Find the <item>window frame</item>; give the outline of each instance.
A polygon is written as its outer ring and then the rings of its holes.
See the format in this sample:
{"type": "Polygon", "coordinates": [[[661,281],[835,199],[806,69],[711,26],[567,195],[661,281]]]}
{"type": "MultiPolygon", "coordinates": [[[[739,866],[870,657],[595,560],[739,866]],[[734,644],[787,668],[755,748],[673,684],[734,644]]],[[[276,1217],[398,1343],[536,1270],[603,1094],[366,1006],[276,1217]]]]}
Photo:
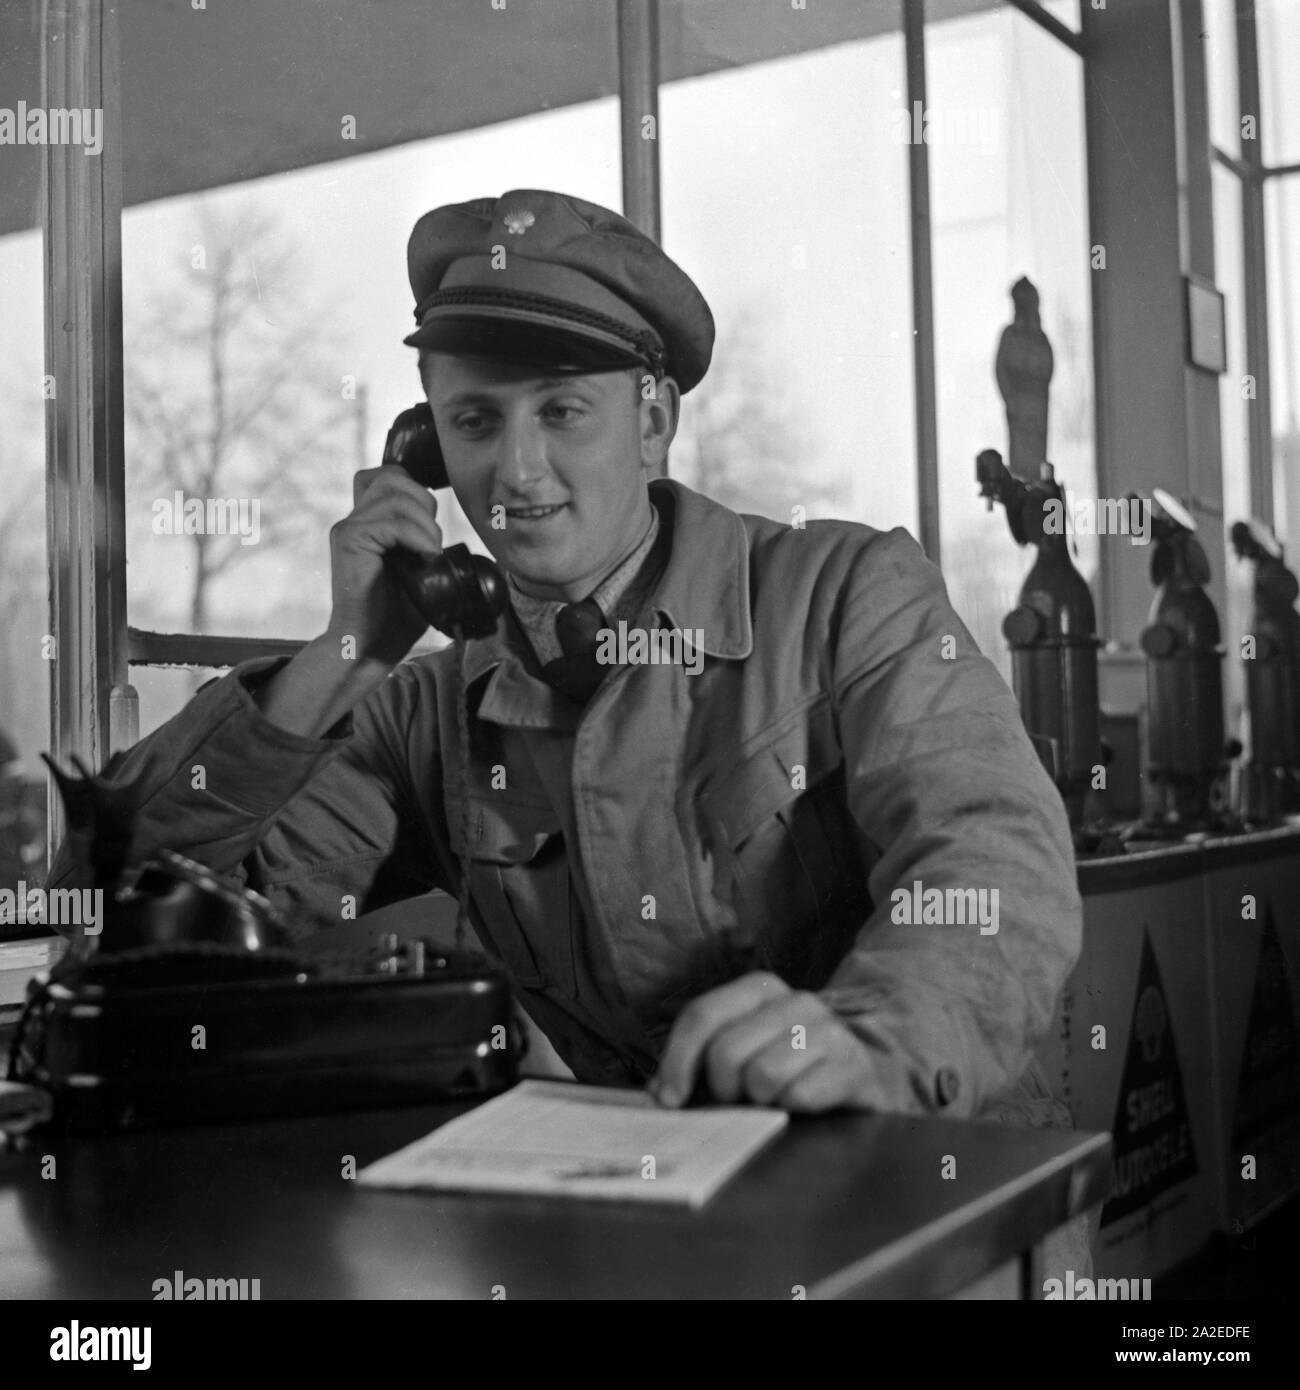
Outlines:
{"type": "Polygon", "coordinates": [[[1237,37],[1236,52],[1237,92],[1233,119],[1239,128],[1244,116],[1253,115],[1257,124],[1254,140],[1243,140],[1240,158],[1211,143],[1211,157],[1239,182],[1241,201],[1246,371],[1255,381],[1255,405],[1249,416],[1248,465],[1252,513],[1271,527],[1275,524],[1271,363],[1269,332],[1265,189],[1270,179],[1300,176],[1300,161],[1268,166],[1263,159],[1263,120],[1258,51],[1258,30],[1254,0],[1233,0],[1237,37]]]}

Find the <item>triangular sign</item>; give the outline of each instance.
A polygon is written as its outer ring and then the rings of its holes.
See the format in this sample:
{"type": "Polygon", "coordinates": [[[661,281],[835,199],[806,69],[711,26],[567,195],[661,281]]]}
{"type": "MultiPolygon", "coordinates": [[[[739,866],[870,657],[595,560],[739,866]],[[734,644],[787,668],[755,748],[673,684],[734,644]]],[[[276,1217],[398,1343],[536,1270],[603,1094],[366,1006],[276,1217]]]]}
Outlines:
{"type": "Polygon", "coordinates": [[[1147,1205],[1157,1194],[1196,1174],[1197,1166],[1178,1057],[1165,994],[1149,934],[1144,932],[1132,1020],[1113,1130],[1114,1152],[1111,1192],[1101,1216],[1102,1227],[1147,1205]]]}
{"type": "Polygon", "coordinates": [[[1238,1083],[1232,1144],[1238,1149],[1285,1119],[1293,1119],[1300,1114],[1300,1035],[1293,1007],[1287,964],[1270,905],[1265,908],[1264,928],[1261,936],[1254,986],[1238,1083]]]}

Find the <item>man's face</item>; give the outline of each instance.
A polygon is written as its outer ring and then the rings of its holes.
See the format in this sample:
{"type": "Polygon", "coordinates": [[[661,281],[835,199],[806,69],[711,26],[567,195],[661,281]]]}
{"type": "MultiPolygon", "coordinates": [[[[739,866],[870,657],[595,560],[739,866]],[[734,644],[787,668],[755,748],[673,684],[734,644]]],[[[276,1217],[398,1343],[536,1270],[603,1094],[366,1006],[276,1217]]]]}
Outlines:
{"type": "MultiPolygon", "coordinates": [[[[453,489],[474,528],[497,561],[533,596],[571,601],[585,596],[636,544],[651,520],[644,467],[663,456],[663,407],[640,400],[638,371],[620,370],[581,376],[547,376],[541,367],[431,353],[424,371],[424,382],[453,489]]],[[[675,386],[670,414],[675,427],[675,386]]]]}

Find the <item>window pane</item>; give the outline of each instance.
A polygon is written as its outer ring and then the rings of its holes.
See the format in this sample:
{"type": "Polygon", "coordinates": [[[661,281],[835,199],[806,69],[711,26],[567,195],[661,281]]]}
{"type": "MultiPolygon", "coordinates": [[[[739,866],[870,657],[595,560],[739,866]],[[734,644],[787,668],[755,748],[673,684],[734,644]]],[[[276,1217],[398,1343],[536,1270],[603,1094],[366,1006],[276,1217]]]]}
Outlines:
{"type": "Polygon", "coordinates": [[[1289,561],[1293,568],[1300,564],[1300,278],[1300,255],[1296,244],[1300,231],[1300,175],[1271,180],[1264,188],[1268,245],[1270,351],[1273,428],[1274,509],[1278,536],[1287,544],[1289,561]]]}
{"type": "MultiPolygon", "coordinates": [[[[42,882],[45,864],[45,768],[38,755],[51,747],[48,714],[50,681],[46,546],[43,362],[42,242],[38,231],[0,238],[0,361],[0,477],[5,480],[0,492],[0,620],[0,887],[13,887],[20,878],[31,884],[42,882]]],[[[7,146],[0,151],[0,181],[8,158],[7,146]]]]}
{"type": "MultiPolygon", "coordinates": [[[[405,251],[412,225],[431,207],[522,187],[552,187],[616,207],[620,204],[617,101],[607,98],[132,208],[123,217],[123,290],[126,349],[128,608],[132,625],[160,630],[306,638],[321,631],[330,613],[328,528],[351,509],[353,471],[378,464],[388,427],[396,413],[422,399],[414,351],[401,342],[414,325],[405,251]]],[[[548,80],[576,82],[572,57],[518,38],[545,22],[545,15],[504,15],[484,5],[481,12],[429,10],[420,22],[449,38],[430,49],[430,110],[407,113],[407,127],[450,125],[470,100],[464,67],[477,66],[484,84],[496,83],[503,50],[524,63],[516,79],[500,87],[500,111],[518,111],[522,94],[541,103],[549,98],[548,80]],[[445,91],[456,94],[457,110],[449,117],[445,91]]],[[[283,134],[270,118],[289,120],[275,92],[259,89],[220,116],[251,150],[247,121],[264,120],[260,149],[286,145],[286,164],[302,134],[298,116],[283,134]]],[[[338,45],[353,21],[339,4],[337,25],[321,24],[298,36],[294,84],[339,61],[338,45]]],[[[143,30],[133,53],[129,23],[123,31],[123,72],[136,91],[160,60],[143,30]]],[[[269,16],[265,26],[247,26],[246,80],[264,84],[274,77],[256,45],[284,39],[269,16]]],[[[448,491],[438,497],[445,539],[483,551],[448,491]]],[[[127,148],[127,188],[144,182],[148,142],[127,148]]],[[[615,58],[611,43],[607,72],[585,71],[580,80],[592,89],[611,90],[615,58]]],[[[237,66],[240,27],[229,23],[219,32],[224,54],[237,66]]],[[[362,127],[393,114],[375,92],[359,118],[362,127]]],[[[378,60],[388,39],[378,34],[347,69],[378,60]]],[[[554,3],[549,12],[571,24],[575,7],[554,3]]]]}
{"type": "MultiPolygon", "coordinates": [[[[552,186],[617,208],[620,198],[616,104],[604,100],[131,211],[124,218],[124,314],[126,318],[128,597],[131,624],[152,630],[308,638],[324,629],[330,610],[329,527],[350,510],[352,472],[378,465],[393,416],[422,399],[415,352],[401,341],[414,325],[405,249],[412,226],[430,207],[530,186],[552,186]],[[228,454],[217,487],[192,486],[209,457],[214,398],[212,327],[228,322],[215,297],[214,266],[228,267],[229,297],[245,316],[229,326],[222,380],[227,419],[241,410],[250,417],[248,442],[228,454]],[[184,535],[184,504],[192,495],[236,500],[225,515],[245,524],[246,536],[215,537],[217,573],[200,577],[197,535],[184,535]]],[[[159,680],[135,666],[131,679],[141,690],[141,736],[179,710],[195,685],[174,670],[159,680]]],[[[449,490],[437,494],[444,540],[486,553],[449,490]]],[[[415,651],[435,650],[447,640],[431,630],[415,651]]]]}
{"type": "MultiPolygon", "coordinates": [[[[0,237],[0,470],[0,734],[0,888],[13,890],[21,880],[32,886],[43,883],[46,865],[46,772],[39,755],[51,747],[49,718],[50,660],[46,546],[43,255],[40,221],[41,146],[0,143],[0,223],[9,234],[0,237]]],[[[40,4],[6,5],[0,19],[0,40],[5,86],[0,102],[11,114],[24,102],[30,112],[41,107],[40,4]]],[[[0,923],[0,939],[32,936],[32,926],[0,923]]]]}
{"type": "MultiPolygon", "coordinates": [[[[1247,373],[1245,332],[1241,186],[1237,176],[1217,165],[1212,167],[1216,281],[1225,298],[1227,372],[1220,378],[1220,407],[1223,472],[1224,528],[1223,539],[1206,537],[1212,565],[1216,562],[1209,543],[1224,544],[1227,609],[1222,628],[1229,636],[1251,631],[1253,567],[1238,560],[1228,538],[1232,523],[1251,516],[1249,462],[1249,411],[1255,407],[1244,395],[1243,379],[1247,373]]],[[[1244,675],[1241,662],[1228,658],[1224,663],[1226,727],[1234,734],[1238,733],[1245,695],[1244,675]]]]}
{"type": "Polygon", "coordinates": [[[668,84],[660,94],[664,247],[697,282],[713,310],[719,336],[709,374],[683,402],[682,425],[669,462],[671,475],[728,505],[789,521],[792,506],[805,506],[808,517],[841,516],[883,527],[916,527],[906,147],[894,133],[905,112],[901,40],[895,33],[668,84]]]}
{"type": "MultiPolygon", "coordinates": [[[[1009,675],[1010,663],[1000,622],[1014,604],[1033,557],[1015,545],[1001,516],[989,516],[975,483],[975,456],[990,446],[1009,458],[1005,407],[994,378],[994,360],[1001,332],[1012,321],[1011,285],[1025,275],[1039,291],[1041,323],[1055,353],[1049,405],[1047,457],[1075,499],[1095,497],[1091,320],[1081,62],[1075,53],[1014,10],[934,25],[927,31],[936,325],[942,565],[954,603],[984,651],[1009,675]]],[[[1076,564],[1096,588],[1098,538],[1080,534],[1076,564]]]]}
{"type": "Polygon", "coordinates": [[[1255,0],[1261,89],[1263,156],[1266,163],[1276,165],[1300,162],[1300,98],[1296,90],[1296,68],[1300,58],[1300,6],[1293,0],[1255,0]]]}
{"type": "Polygon", "coordinates": [[[1235,156],[1241,153],[1241,136],[1236,35],[1235,0],[1203,0],[1211,141],[1222,150],[1235,156]]]}

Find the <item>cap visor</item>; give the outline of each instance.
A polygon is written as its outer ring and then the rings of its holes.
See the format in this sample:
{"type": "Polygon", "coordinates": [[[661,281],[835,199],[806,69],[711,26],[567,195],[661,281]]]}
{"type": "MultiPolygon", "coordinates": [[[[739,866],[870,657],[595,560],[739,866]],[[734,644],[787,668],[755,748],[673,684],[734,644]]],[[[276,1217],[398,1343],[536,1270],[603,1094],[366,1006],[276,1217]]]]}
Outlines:
{"type": "Polygon", "coordinates": [[[506,317],[456,316],[436,316],[403,340],[409,346],[452,355],[544,366],[551,370],[592,373],[642,365],[642,359],[630,351],[621,351],[604,342],[590,340],[579,333],[522,323],[506,317]]]}

